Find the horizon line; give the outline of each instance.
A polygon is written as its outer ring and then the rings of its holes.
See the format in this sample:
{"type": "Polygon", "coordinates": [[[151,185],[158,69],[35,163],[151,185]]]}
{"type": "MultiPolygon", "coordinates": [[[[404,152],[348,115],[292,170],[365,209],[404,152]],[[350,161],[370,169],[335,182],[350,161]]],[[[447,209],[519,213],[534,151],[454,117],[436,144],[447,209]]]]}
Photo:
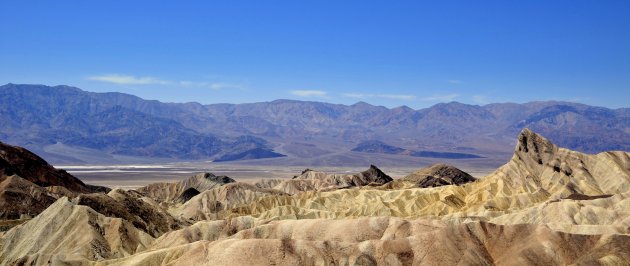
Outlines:
{"type": "Polygon", "coordinates": [[[519,103],[520,102],[512,102],[508,101],[504,102],[494,102],[483,104],[471,104],[458,101],[438,102],[427,107],[415,109],[406,105],[401,105],[393,107],[389,107],[381,105],[374,104],[361,100],[351,104],[337,103],[330,102],[319,100],[303,100],[283,98],[278,98],[273,100],[252,102],[232,103],[226,102],[202,103],[197,101],[179,102],[172,102],[155,99],[147,99],[130,93],[115,91],[99,92],[91,91],[75,86],[63,84],[52,85],[29,83],[14,83],[10,82],[0,86],[0,88],[3,87],[12,85],[21,86],[43,86],[52,88],[59,87],[66,87],[80,90],[84,92],[99,94],[116,93],[136,97],[143,100],[150,101],[157,101],[161,103],[172,104],[198,104],[203,106],[214,105],[235,105],[246,104],[269,103],[280,101],[302,102],[309,103],[318,103],[334,105],[340,105],[349,107],[361,104],[366,104],[375,107],[381,107],[389,110],[403,108],[408,108],[417,111],[431,108],[438,105],[451,104],[460,104],[470,106],[474,106],[483,107],[491,105],[504,104],[512,104],[523,105],[539,103],[561,103],[574,104],[595,107],[604,108],[612,110],[628,109],[630,106],[626,107],[608,107],[600,105],[593,105],[574,101],[553,99],[545,100],[536,100],[519,103]]]}

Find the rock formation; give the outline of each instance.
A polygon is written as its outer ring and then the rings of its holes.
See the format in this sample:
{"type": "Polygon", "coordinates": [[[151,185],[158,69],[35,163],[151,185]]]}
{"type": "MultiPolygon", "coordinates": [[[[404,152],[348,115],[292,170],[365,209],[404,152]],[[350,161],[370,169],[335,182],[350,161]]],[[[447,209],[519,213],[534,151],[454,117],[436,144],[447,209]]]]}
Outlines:
{"type": "Polygon", "coordinates": [[[0,176],[0,219],[11,219],[11,220],[35,216],[44,210],[56,200],[56,197],[42,188],[27,180],[15,175],[10,176],[0,176]]]}
{"type": "Polygon", "coordinates": [[[184,224],[171,216],[168,212],[151,199],[144,198],[140,193],[133,191],[127,191],[120,189],[115,189],[107,194],[94,193],[90,194],[83,194],[78,196],[71,201],[76,204],[87,206],[98,212],[108,217],[121,218],[132,224],[137,228],[155,237],[172,230],[181,228],[184,224]]]}
{"type": "Polygon", "coordinates": [[[71,191],[83,193],[96,192],[107,192],[109,188],[86,185],[82,181],[63,170],[56,169],[40,157],[24,148],[5,144],[0,141],[0,172],[7,176],[16,175],[33,183],[41,187],[58,186],[62,186],[71,191]]]}
{"type": "Polygon", "coordinates": [[[74,196],[80,193],[105,192],[109,191],[109,188],[87,185],[77,178],[60,169],[55,168],[38,156],[24,148],[5,144],[0,141],[0,219],[7,219],[12,220],[24,218],[30,218],[38,214],[44,210],[58,198],[62,196],[74,196]]]}
{"type": "Polygon", "coordinates": [[[154,199],[160,202],[171,202],[175,200],[181,200],[182,196],[186,197],[195,192],[191,190],[191,188],[199,192],[207,190],[227,184],[235,182],[236,181],[226,176],[217,176],[211,173],[201,173],[180,182],[172,183],[156,183],[137,189],[137,191],[146,196],[154,199]],[[183,195],[188,189],[187,195],[183,195]]]}
{"type": "Polygon", "coordinates": [[[325,174],[327,173],[307,169],[300,175],[280,183],[272,188],[288,193],[293,194],[308,191],[319,191],[332,190],[344,188],[368,186],[369,185],[382,185],[392,181],[393,179],[372,164],[368,170],[355,174],[325,174]]]}
{"type": "MultiPolygon", "coordinates": [[[[619,151],[589,155],[558,147],[534,132],[525,129],[520,134],[511,160],[487,176],[477,179],[452,166],[438,164],[415,172],[401,179],[394,180],[374,166],[358,174],[328,174],[307,169],[293,179],[268,181],[251,184],[209,174],[201,174],[178,183],[149,185],[136,191],[113,190],[107,194],[76,194],[72,200],[62,196],[36,217],[0,234],[0,265],[26,264],[143,265],[319,265],[323,264],[396,265],[625,265],[630,258],[630,153],[619,151]]],[[[27,180],[16,181],[13,174],[3,181],[6,187],[45,199],[46,193],[76,193],[59,187],[42,188],[27,180]]]]}
{"type": "Polygon", "coordinates": [[[120,218],[110,218],[103,215],[86,206],[77,205],[70,202],[66,197],[62,197],[38,216],[26,223],[15,227],[2,236],[0,248],[0,263],[8,265],[45,265],[84,260],[94,261],[128,256],[144,249],[151,243],[152,237],[136,228],[129,222],[120,218]]]}
{"type": "Polygon", "coordinates": [[[422,188],[435,187],[449,185],[462,185],[477,180],[469,174],[453,166],[445,164],[435,164],[433,165],[416,171],[411,174],[387,184],[382,187],[387,188],[397,188],[395,189],[417,187],[422,188]]]}

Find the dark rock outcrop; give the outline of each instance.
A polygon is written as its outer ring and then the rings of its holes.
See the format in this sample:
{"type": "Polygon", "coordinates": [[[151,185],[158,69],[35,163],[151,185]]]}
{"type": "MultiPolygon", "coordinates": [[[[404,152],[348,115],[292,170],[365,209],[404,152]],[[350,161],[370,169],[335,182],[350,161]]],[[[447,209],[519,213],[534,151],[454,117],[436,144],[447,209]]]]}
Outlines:
{"type": "Polygon", "coordinates": [[[377,167],[374,165],[370,165],[370,168],[358,174],[354,175],[357,179],[358,178],[362,183],[357,185],[377,184],[384,184],[392,181],[394,179],[393,178],[386,174],[377,167]]]}
{"type": "Polygon", "coordinates": [[[379,186],[391,182],[393,179],[378,168],[372,164],[369,169],[356,174],[329,174],[322,172],[309,169],[304,170],[301,175],[295,177],[289,180],[285,180],[272,188],[288,193],[293,194],[309,191],[323,191],[346,188],[366,186],[379,186]]]}
{"type": "Polygon", "coordinates": [[[186,202],[195,196],[200,194],[200,192],[196,189],[191,187],[182,192],[182,193],[177,199],[176,201],[180,203],[184,203],[186,202]]]}
{"type": "Polygon", "coordinates": [[[401,179],[401,180],[414,183],[419,187],[434,187],[446,185],[460,185],[477,180],[469,174],[453,166],[445,164],[436,164],[415,172],[401,179]]]}
{"type": "Polygon", "coordinates": [[[173,183],[154,183],[140,188],[136,190],[143,195],[153,199],[159,202],[170,202],[179,201],[184,192],[193,187],[198,193],[227,184],[237,182],[233,179],[226,176],[218,176],[211,173],[200,173],[182,181],[173,183]]]}
{"type": "Polygon", "coordinates": [[[156,205],[149,204],[142,199],[142,195],[134,191],[125,191],[120,189],[116,189],[107,194],[94,193],[90,194],[82,194],[72,200],[75,204],[87,206],[100,213],[108,217],[112,217],[121,218],[132,223],[135,227],[144,231],[154,237],[157,237],[164,233],[181,228],[183,224],[156,205]]]}
{"type": "Polygon", "coordinates": [[[74,196],[80,193],[108,192],[110,188],[88,185],[63,170],[55,168],[49,164],[45,160],[24,148],[10,145],[0,142],[0,219],[12,220],[32,217],[40,213],[62,196],[74,196]]]}
{"type": "Polygon", "coordinates": [[[469,174],[453,166],[445,164],[435,164],[416,171],[402,178],[393,181],[382,186],[382,188],[390,189],[411,188],[423,188],[436,187],[448,185],[462,185],[477,180],[469,174]]]}
{"type": "Polygon", "coordinates": [[[103,187],[93,186],[87,185],[77,178],[63,170],[55,168],[40,157],[26,149],[21,147],[13,146],[0,142],[0,167],[5,175],[17,175],[41,187],[56,186],[62,186],[71,191],[82,193],[101,192],[106,192],[110,189],[103,187]]]}
{"type": "Polygon", "coordinates": [[[57,198],[49,193],[43,188],[33,183],[18,176],[4,176],[0,175],[0,220],[12,220],[32,217],[44,211],[47,207],[55,202],[57,198]]]}

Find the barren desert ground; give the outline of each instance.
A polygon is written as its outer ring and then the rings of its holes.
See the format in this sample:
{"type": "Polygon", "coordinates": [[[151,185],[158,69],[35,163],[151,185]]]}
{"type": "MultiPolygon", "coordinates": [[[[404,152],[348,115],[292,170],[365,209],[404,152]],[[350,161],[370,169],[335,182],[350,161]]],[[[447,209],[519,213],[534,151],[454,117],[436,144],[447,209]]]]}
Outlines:
{"type": "MultiPolygon", "coordinates": [[[[299,166],[285,166],[281,167],[253,165],[219,164],[204,162],[176,162],[174,163],[134,165],[65,165],[56,167],[64,169],[86,183],[113,188],[133,189],[157,182],[177,182],[201,172],[211,172],[217,175],[226,175],[238,181],[251,183],[270,178],[289,179],[301,173],[304,169],[309,168],[330,173],[353,173],[365,170],[370,165],[351,167],[341,167],[327,166],[321,167],[299,166]]],[[[378,166],[385,172],[394,178],[399,178],[425,166],[421,165],[417,167],[396,167],[378,166]]],[[[490,173],[496,168],[481,166],[465,166],[460,168],[475,177],[480,178],[490,173]]]]}

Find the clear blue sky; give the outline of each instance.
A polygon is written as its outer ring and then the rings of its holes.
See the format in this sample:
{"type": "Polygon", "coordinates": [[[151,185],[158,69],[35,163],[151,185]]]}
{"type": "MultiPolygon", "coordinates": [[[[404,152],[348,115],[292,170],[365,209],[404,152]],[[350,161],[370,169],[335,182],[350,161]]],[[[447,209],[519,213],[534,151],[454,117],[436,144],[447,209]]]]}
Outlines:
{"type": "Polygon", "coordinates": [[[0,83],[33,83],[51,85],[66,84],[92,91],[118,91],[168,102],[237,103],[285,99],[311,100],[350,104],[361,100],[390,107],[402,105],[418,108],[441,102],[456,101],[475,104],[491,102],[523,102],[535,100],[566,100],[610,107],[628,107],[630,102],[630,1],[594,1],[435,1],[429,2],[367,1],[223,1],[219,2],[183,1],[86,1],[5,1],[0,4],[0,83]]]}

